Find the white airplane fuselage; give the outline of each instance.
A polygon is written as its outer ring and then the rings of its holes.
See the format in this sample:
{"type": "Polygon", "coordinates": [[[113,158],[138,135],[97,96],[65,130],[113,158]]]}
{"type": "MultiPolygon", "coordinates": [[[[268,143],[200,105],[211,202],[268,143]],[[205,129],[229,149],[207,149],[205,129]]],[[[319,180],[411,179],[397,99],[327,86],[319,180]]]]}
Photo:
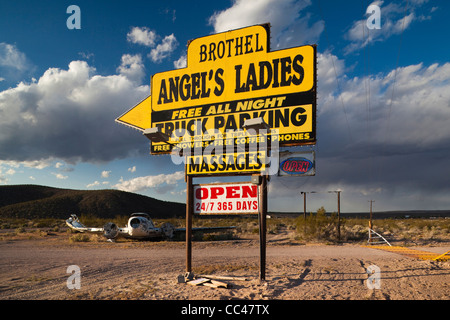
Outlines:
{"type": "Polygon", "coordinates": [[[152,221],[144,217],[138,216],[134,216],[129,219],[127,225],[128,236],[132,238],[138,238],[136,239],[143,238],[141,239],[150,238],[158,238],[163,236],[162,230],[155,227],[152,221]]]}

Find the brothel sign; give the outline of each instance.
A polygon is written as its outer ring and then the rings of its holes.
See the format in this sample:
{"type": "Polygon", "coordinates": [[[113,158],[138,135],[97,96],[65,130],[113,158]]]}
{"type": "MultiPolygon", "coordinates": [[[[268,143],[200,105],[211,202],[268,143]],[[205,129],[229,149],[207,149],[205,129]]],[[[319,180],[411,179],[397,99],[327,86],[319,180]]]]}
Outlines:
{"type": "Polygon", "coordinates": [[[243,183],[211,184],[203,185],[193,185],[194,204],[194,214],[256,214],[259,212],[258,185],[247,182],[243,183]]]}
{"type": "Polygon", "coordinates": [[[194,39],[188,44],[187,55],[187,67],[155,74],[151,80],[151,95],[146,99],[117,119],[117,121],[141,130],[157,127],[164,133],[172,137],[168,142],[151,142],[151,154],[171,153],[172,149],[180,148],[181,143],[189,143],[194,147],[204,148],[211,145],[223,145],[226,139],[234,139],[233,143],[245,150],[246,140],[241,138],[245,135],[242,127],[245,120],[261,117],[277,134],[266,138],[271,139],[279,139],[279,146],[291,146],[309,144],[314,144],[316,140],[316,45],[310,45],[297,47],[276,51],[270,51],[270,43],[269,24],[253,26],[194,39]],[[220,133],[222,139],[212,138],[211,132],[220,133]]]}

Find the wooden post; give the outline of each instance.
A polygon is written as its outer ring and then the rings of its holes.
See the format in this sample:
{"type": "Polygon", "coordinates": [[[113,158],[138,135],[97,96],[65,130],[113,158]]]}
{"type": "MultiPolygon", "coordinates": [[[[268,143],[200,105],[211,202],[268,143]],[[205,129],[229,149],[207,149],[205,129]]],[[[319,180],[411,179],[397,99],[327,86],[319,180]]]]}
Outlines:
{"type": "Polygon", "coordinates": [[[260,280],[265,282],[266,268],[266,227],[267,205],[267,176],[262,174],[262,178],[260,192],[260,201],[259,222],[260,244],[260,280]]]}
{"type": "Polygon", "coordinates": [[[193,196],[192,177],[188,175],[186,177],[187,188],[186,191],[187,196],[186,201],[186,272],[192,272],[192,220],[193,196]]]}
{"type": "Polygon", "coordinates": [[[304,212],[304,218],[306,221],[306,192],[302,192],[303,194],[304,202],[303,200],[304,204],[303,202],[304,212]]]}

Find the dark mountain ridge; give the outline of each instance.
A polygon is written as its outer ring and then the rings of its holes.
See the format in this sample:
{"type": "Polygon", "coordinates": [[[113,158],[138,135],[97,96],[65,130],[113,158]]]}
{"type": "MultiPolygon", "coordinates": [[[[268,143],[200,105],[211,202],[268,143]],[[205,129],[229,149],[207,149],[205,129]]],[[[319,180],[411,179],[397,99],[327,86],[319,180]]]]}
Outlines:
{"type": "Polygon", "coordinates": [[[37,185],[8,185],[4,186],[0,186],[0,217],[21,218],[33,219],[38,218],[58,218],[63,219],[67,218],[72,214],[80,215],[85,214],[103,218],[113,218],[117,216],[129,215],[135,212],[144,212],[148,213],[155,218],[167,218],[185,215],[185,204],[173,202],[164,201],[133,193],[122,191],[109,189],[101,190],[83,190],[63,189],[37,185]]]}

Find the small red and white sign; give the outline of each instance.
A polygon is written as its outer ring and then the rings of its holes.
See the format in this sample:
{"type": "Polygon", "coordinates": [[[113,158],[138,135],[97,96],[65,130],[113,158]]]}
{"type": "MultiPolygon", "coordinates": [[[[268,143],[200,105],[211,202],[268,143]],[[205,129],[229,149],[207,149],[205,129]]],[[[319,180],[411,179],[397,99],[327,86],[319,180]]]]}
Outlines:
{"type": "Polygon", "coordinates": [[[194,199],[194,214],[257,214],[259,210],[258,191],[258,185],[247,183],[214,184],[202,185],[193,185],[194,199]]]}

